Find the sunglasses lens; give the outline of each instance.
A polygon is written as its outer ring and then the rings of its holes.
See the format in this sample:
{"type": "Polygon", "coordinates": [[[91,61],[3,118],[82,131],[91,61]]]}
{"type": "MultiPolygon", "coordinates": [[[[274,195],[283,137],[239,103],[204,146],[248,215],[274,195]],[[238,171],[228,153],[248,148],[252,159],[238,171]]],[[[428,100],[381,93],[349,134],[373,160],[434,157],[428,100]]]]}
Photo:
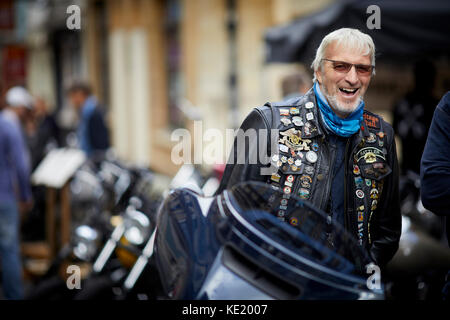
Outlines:
{"type": "Polygon", "coordinates": [[[351,64],[346,63],[342,62],[338,62],[334,64],[334,69],[338,72],[348,72],[350,70],[351,66],[351,64]]]}
{"type": "Polygon", "coordinates": [[[367,74],[371,73],[372,69],[372,66],[368,65],[356,65],[355,68],[356,66],[356,71],[361,74],[367,74]]]}

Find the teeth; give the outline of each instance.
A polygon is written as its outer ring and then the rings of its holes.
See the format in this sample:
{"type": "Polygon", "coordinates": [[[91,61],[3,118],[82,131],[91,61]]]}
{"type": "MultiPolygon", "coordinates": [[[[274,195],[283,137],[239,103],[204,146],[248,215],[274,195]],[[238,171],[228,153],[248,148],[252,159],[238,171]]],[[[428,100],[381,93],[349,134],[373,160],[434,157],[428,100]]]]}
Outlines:
{"type": "Polygon", "coordinates": [[[356,89],[349,89],[341,88],[341,90],[347,93],[354,93],[358,90],[356,89]]]}

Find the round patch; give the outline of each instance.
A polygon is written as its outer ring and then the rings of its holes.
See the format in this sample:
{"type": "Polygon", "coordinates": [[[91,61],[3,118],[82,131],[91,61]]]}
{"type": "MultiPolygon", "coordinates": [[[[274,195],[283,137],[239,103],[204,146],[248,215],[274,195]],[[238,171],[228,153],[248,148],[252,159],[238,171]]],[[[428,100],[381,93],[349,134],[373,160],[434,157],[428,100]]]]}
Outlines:
{"type": "Polygon", "coordinates": [[[285,186],[287,187],[284,187],[283,192],[286,194],[290,194],[291,192],[291,188],[289,186],[285,186]]]}
{"type": "Polygon", "coordinates": [[[313,143],[312,146],[312,150],[317,152],[319,148],[319,145],[317,143],[313,143]]]}
{"type": "Polygon", "coordinates": [[[316,162],[318,158],[317,154],[313,151],[308,151],[306,154],[306,158],[310,163],[314,163],[316,162]]]}
{"type": "Polygon", "coordinates": [[[288,175],[286,179],[288,182],[293,182],[294,180],[294,176],[292,175],[288,175]]]}
{"type": "Polygon", "coordinates": [[[364,198],[364,192],[361,190],[357,190],[356,193],[357,197],[361,199],[364,198]]]}

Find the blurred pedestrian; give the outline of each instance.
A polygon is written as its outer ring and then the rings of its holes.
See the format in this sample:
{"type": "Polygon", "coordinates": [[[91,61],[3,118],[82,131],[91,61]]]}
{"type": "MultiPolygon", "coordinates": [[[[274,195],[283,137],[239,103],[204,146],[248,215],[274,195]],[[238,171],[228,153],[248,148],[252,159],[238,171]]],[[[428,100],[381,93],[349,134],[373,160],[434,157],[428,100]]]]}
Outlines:
{"type": "Polygon", "coordinates": [[[110,145],[108,130],[104,120],[104,115],[102,110],[89,85],[80,82],[71,86],[68,91],[68,96],[72,105],[78,112],[80,116],[80,120],[77,131],[80,148],[85,152],[87,156],[94,156],[99,153],[102,153],[108,149],[110,145]]]}
{"type": "Polygon", "coordinates": [[[5,120],[9,122],[21,137],[24,142],[22,150],[24,154],[26,163],[29,169],[31,166],[31,156],[28,147],[26,143],[26,125],[30,118],[30,114],[32,111],[34,103],[33,97],[31,95],[26,89],[20,86],[16,86],[9,89],[6,93],[5,97],[6,107],[3,109],[2,114],[5,120]]]}
{"type": "Polygon", "coordinates": [[[29,168],[26,163],[24,151],[25,145],[23,137],[14,125],[5,119],[0,114],[0,259],[2,262],[2,283],[4,296],[8,299],[23,299],[22,271],[20,257],[19,223],[20,219],[19,214],[19,210],[21,214],[26,213],[32,206],[30,185],[29,184],[29,168]],[[19,201],[19,208],[16,202],[19,201]]]}
{"type": "MultiPolygon", "coordinates": [[[[446,229],[447,239],[450,247],[450,90],[444,96],[436,107],[428,135],[421,161],[421,197],[424,207],[436,214],[440,216],[444,216],[446,220],[446,229]]],[[[450,271],[447,275],[447,284],[444,290],[444,297],[450,301],[450,271]]]]}
{"type": "Polygon", "coordinates": [[[434,96],[432,92],[435,84],[436,70],[431,61],[427,60],[419,60],[414,67],[414,89],[398,102],[394,108],[393,126],[396,133],[401,138],[401,170],[404,175],[410,170],[419,175],[421,157],[427,138],[428,129],[432,121],[433,113],[438,101],[434,96]]]}

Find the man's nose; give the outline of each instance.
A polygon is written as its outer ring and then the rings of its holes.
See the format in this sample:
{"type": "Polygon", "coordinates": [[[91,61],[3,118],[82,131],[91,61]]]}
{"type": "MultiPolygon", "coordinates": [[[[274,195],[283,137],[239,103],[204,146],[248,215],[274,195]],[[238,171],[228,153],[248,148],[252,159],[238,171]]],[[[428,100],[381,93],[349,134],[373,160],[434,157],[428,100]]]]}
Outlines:
{"type": "Polygon", "coordinates": [[[346,75],[345,79],[348,83],[353,85],[357,83],[359,79],[356,71],[356,67],[354,66],[352,66],[348,73],[346,75]]]}

